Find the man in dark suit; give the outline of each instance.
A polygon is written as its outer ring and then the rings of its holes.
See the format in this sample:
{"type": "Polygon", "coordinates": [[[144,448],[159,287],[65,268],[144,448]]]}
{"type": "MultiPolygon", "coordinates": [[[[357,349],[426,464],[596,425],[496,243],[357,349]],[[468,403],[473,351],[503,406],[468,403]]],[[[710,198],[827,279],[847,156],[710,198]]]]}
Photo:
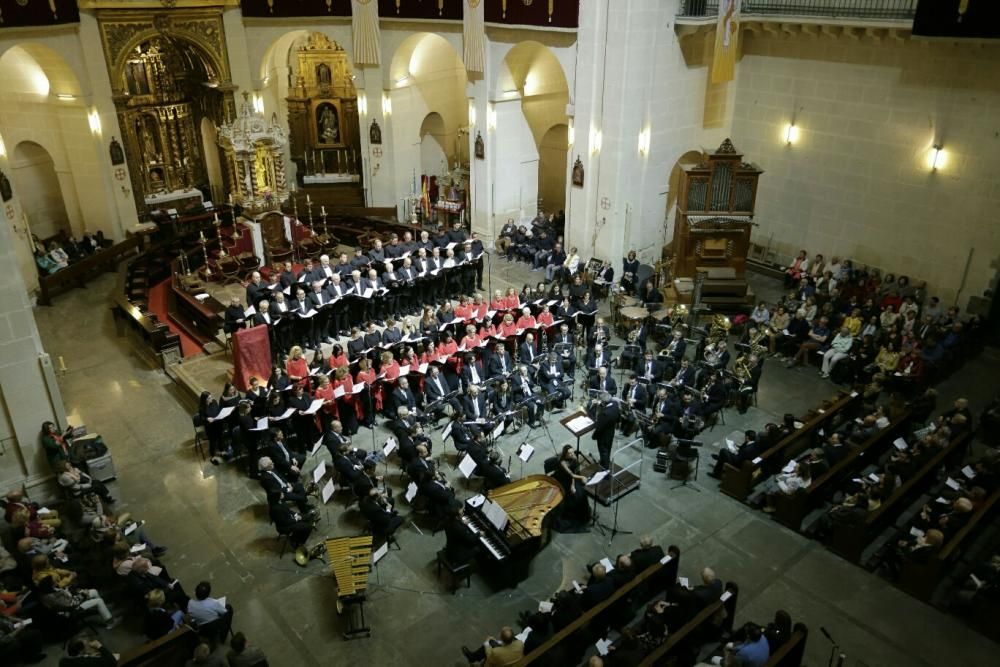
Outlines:
{"type": "Polygon", "coordinates": [[[647,351],[642,362],[637,370],[638,374],[654,384],[660,382],[663,376],[663,366],[654,356],[651,352],[647,351]]]}
{"type": "Polygon", "coordinates": [[[601,466],[606,469],[610,469],[611,462],[610,457],[613,442],[620,415],[620,410],[616,402],[612,400],[610,392],[603,391],[600,396],[600,404],[599,411],[595,419],[595,426],[592,437],[597,442],[601,466]]]}
{"type": "Polygon", "coordinates": [[[672,338],[665,348],[666,352],[665,359],[671,374],[676,373],[686,352],[686,341],[683,336],[683,332],[680,327],[676,327],[672,333],[672,338]]]}
{"type": "Polygon", "coordinates": [[[432,475],[432,469],[429,461],[430,451],[425,445],[421,444],[416,447],[417,453],[417,458],[412,461],[407,467],[407,475],[411,480],[419,485],[426,479],[432,475]]]}
{"type": "Polygon", "coordinates": [[[305,458],[304,454],[289,450],[284,442],[284,436],[281,430],[272,427],[268,433],[271,441],[266,451],[266,455],[270,457],[279,473],[290,479],[298,479],[305,458]]]}
{"type": "Polygon", "coordinates": [[[631,552],[630,556],[636,573],[641,573],[654,564],[659,562],[665,555],[661,546],[654,544],[653,539],[650,535],[643,535],[640,539],[640,546],[631,552]]]}
{"type": "Polygon", "coordinates": [[[490,378],[497,377],[507,374],[514,370],[514,365],[510,355],[503,342],[497,342],[494,349],[494,354],[490,357],[488,370],[490,378]]]}
{"type": "Polygon", "coordinates": [[[592,573],[587,585],[584,589],[581,595],[581,606],[585,611],[590,609],[611,597],[615,593],[615,588],[613,580],[607,576],[605,567],[598,562],[590,568],[592,573]]]}
{"type": "Polygon", "coordinates": [[[575,344],[572,333],[569,330],[569,325],[563,322],[560,326],[560,330],[554,337],[552,344],[552,349],[558,352],[564,365],[564,370],[572,376],[575,372],[576,361],[574,352],[575,348],[575,344]]]}
{"type": "Polygon", "coordinates": [[[757,433],[753,430],[746,430],[744,436],[744,440],[737,448],[735,452],[731,451],[728,446],[724,446],[718,454],[712,456],[717,459],[714,467],[710,474],[715,477],[720,478],[725,464],[729,464],[738,468],[746,461],[751,461],[759,455],[761,450],[757,441],[757,433]]]}
{"type": "Polygon", "coordinates": [[[411,389],[407,378],[402,377],[397,380],[397,387],[392,391],[393,409],[397,409],[402,406],[406,407],[410,414],[415,415],[419,414],[417,397],[411,389]]]}
{"type": "Polygon", "coordinates": [[[639,382],[635,373],[631,373],[622,391],[621,399],[634,410],[644,413],[647,407],[648,395],[644,386],[639,382]]]}
{"type": "Polygon", "coordinates": [[[680,367],[671,382],[676,385],[693,386],[695,381],[696,374],[696,370],[687,359],[682,359],[680,367]]]}
{"type": "Polygon", "coordinates": [[[317,311],[318,314],[313,316],[316,336],[328,343],[333,343],[330,324],[331,318],[330,308],[322,309],[331,303],[332,299],[324,289],[321,281],[314,281],[311,285],[311,290],[307,296],[307,302],[310,309],[317,311]]]}
{"type": "Polygon", "coordinates": [[[478,385],[483,383],[488,377],[483,365],[482,361],[476,359],[475,355],[471,353],[465,355],[461,374],[462,381],[465,386],[478,385]]]}
{"type": "Polygon", "coordinates": [[[547,394],[554,397],[553,402],[558,409],[563,409],[565,402],[571,397],[571,392],[563,383],[565,377],[561,360],[553,350],[542,362],[539,367],[538,376],[539,383],[547,394]]]}
{"type": "MultiPolygon", "coordinates": [[[[445,375],[441,373],[439,368],[432,364],[428,369],[428,373],[424,381],[424,386],[425,406],[431,413],[431,417],[435,420],[440,419],[445,413],[444,407],[446,404],[450,405],[455,409],[458,405],[457,399],[453,398],[444,403],[439,404],[431,410],[430,406],[441,401],[447,395],[453,391],[453,388],[445,375]]],[[[463,367],[463,379],[465,370],[463,367]]]]}
{"type": "Polygon", "coordinates": [[[599,368],[605,368],[609,366],[611,361],[610,356],[603,348],[603,344],[597,344],[587,352],[586,358],[586,365],[588,370],[592,372],[599,368]]]}
{"type": "Polygon", "coordinates": [[[276,501],[269,504],[269,515],[278,533],[282,535],[288,535],[290,544],[295,548],[304,545],[308,540],[312,532],[314,524],[306,519],[303,513],[296,511],[285,502],[276,501]]]}
{"type": "Polygon", "coordinates": [[[359,500],[359,509],[369,524],[373,539],[373,545],[383,545],[403,523],[403,518],[399,516],[395,512],[382,496],[380,491],[376,488],[370,488],[367,494],[359,500]]]}
{"type": "Polygon", "coordinates": [[[479,553],[481,543],[478,538],[466,524],[463,520],[465,507],[459,506],[452,511],[445,527],[446,540],[445,553],[450,563],[457,565],[471,563],[479,553]]]}
{"type": "Polygon", "coordinates": [[[617,394],[617,386],[613,376],[611,376],[606,367],[600,367],[597,372],[592,378],[589,385],[590,389],[605,391],[612,395],[617,394]]]}
{"type": "Polygon", "coordinates": [[[514,396],[517,403],[525,403],[528,413],[529,424],[535,425],[538,421],[542,411],[542,403],[540,399],[534,395],[534,383],[531,379],[529,372],[529,367],[525,365],[520,365],[518,372],[511,380],[514,396]]]}
{"type": "Polygon", "coordinates": [[[245,326],[245,310],[236,296],[230,302],[224,313],[224,320],[223,329],[225,333],[231,334],[245,326]]]}
{"type": "Polygon", "coordinates": [[[301,483],[288,481],[274,469],[274,465],[270,458],[265,456],[260,459],[259,464],[260,475],[259,479],[270,503],[281,501],[288,501],[296,504],[302,512],[306,512],[309,508],[307,492],[301,483]]]}
{"type": "Polygon", "coordinates": [[[539,354],[536,348],[534,336],[531,332],[527,333],[523,342],[518,346],[518,359],[519,363],[533,366],[539,358],[539,354]]]}
{"type": "Polygon", "coordinates": [[[475,421],[486,418],[488,410],[488,403],[486,395],[477,385],[470,385],[467,389],[462,401],[462,407],[469,421],[475,421]]]}
{"type": "Polygon", "coordinates": [[[337,472],[341,485],[354,484],[364,474],[363,469],[363,454],[360,456],[351,451],[348,443],[344,442],[339,444],[335,450],[331,451],[333,466],[337,472]]]}
{"type": "Polygon", "coordinates": [[[494,450],[490,452],[485,460],[477,464],[476,473],[484,478],[484,490],[488,491],[509,484],[511,480],[507,471],[503,468],[500,453],[494,450]]]}
{"type": "Polygon", "coordinates": [[[267,297],[269,292],[266,286],[262,281],[260,272],[254,271],[251,275],[251,279],[246,288],[246,300],[248,307],[252,306],[256,309],[259,301],[267,297]]]}

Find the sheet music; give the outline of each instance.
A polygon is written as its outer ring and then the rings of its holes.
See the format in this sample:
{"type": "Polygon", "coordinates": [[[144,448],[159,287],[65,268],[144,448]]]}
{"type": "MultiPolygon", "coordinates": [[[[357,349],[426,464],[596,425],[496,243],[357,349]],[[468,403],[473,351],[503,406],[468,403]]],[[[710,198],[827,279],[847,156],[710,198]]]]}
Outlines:
{"type": "Polygon", "coordinates": [[[417,494],[418,489],[416,482],[410,482],[408,486],[404,497],[407,503],[411,503],[417,494]]]}
{"type": "Polygon", "coordinates": [[[540,601],[538,607],[538,611],[541,613],[551,613],[553,609],[553,603],[549,601],[540,601]]]}
{"type": "Polygon", "coordinates": [[[899,450],[904,451],[908,449],[908,445],[903,438],[898,438],[893,441],[893,446],[899,450]]]}
{"type": "Polygon", "coordinates": [[[256,426],[249,430],[254,431],[263,431],[268,429],[268,418],[264,417],[256,420],[256,426]]]}
{"type": "Polygon", "coordinates": [[[498,504],[488,499],[483,508],[483,514],[497,530],[501,531],[505,530],[508,520],[507,512],[498,504]]]}
{"type": "Polygon", "coordinates": [[[608,471],[603,470],[594,474],[585,484],[587,486],[591,486],[595,485],[599,483],[609,474],[608,471]]]}
{"type": "Polygon", "coordinates": [[[523,631],[515,636],[515,638],[523,643],[527,640],[528,636],[532,631],[532,628],[529,626],[525,627],[523,631]]]}
{"type": "Polygon", "coordinates": [[[961,471],[969,480],[974,479],[976,475],[973,469],[968,465],[964,466],[961,471]]]}
{"type": "Polygon", "coordinates": [[[605,557],[600,560],[600,564],[604,566],[606,573],[612,572],[615,568],[609,558],[605,557]]]}
{"type": "Polygon", "coordinates": [[[343,385],[336,387],[334,391],[334,398],[342,398],[345,394],[345,389],[343,385]]]}
{"type": "Polygon", "coordinates": [[[316,454],[322,446],[324,441],[324,437],[320,436],[318,440],[314,444],[310,452],[309,456],[315,456],[316,454]]]}
{"type": "Polygon", "coordinates": [[[397,447],[397,441],[391,437],[387,439],[387,441],[382,449],[384,457],[388,457],[397,447]]]}
{"type": "Polygon", "coordinates": [[[466,479],[471,478],[471,477],[477,466],[475,462],[469,454],[465,454],[458,467],[466,479]]]}
{"type": "Polygon", "coordinates": [[[949,477],[945,483],[948,487],[954,490],[960,490],[960,485],[955,480],[949,477]]]}
{"type": "Polygon", "coordinates": [[[314,414],[322,407],[324,403],[324,399],[315,399],[305,411],[303,411],[303,414],[308,415],[314,414]]]}
{"type": "Polygon", "coordinates": [[[270,418],[274,421],[283,421],[289,417],[295,412],[295,408],[291,407],[286,410],[282,415],[275,417],[270,418]]]}
{"type": "Polygon", "coordinates": [[[357,394],[364,390],[365,386],[365,382],[359,382],[353,385],[352,394],[357,394]]]}
{"type": "Polygon", "coordinates": [[[613,642],[607,639],[601,639],[596,642],[595,646],[598,652],[602,656],[607,656],[609,652],[609,649],[613,642]]]}
{"type": "Polygon", "coordinates": [[[672,556],[668,555],[666,555],[661,559],[659,560],[660,564],[665,564],[669,563],[672,559],[672,556]]]}
{"type": "Polygon", "coordinates": [[[535,450],[530,444],[525,443],[518,449],[517,454],[519,459],[526,463],[529,461],[535,450]]]}
{"type": "Polygon", "coordinates": [[[497,439],[503,434],[505,427],[505,422],[501,420],[493,430],[492,435],[493,439],[497,439]]]}
{"type": "Polygon", "coordinates": [[[251,305],[244,312],[245,318],[249,318],[255,315],[257,311],[255,307],[251,305]]]}
{"type": "Polygon", "coordinates": [[[319,463],[315,468],[312,473],[313,481],[318,484],[321,479],[325,476],[327,471],[326,466],[326,462],[321,459],[319,463]]]}
{"type": "Polygon", "coordinates": [[[321,491],[321,498],[323,503],[326,504],[332,497],[336,491],[336,487],[333,479],[329,479],[323,487],[321,491]]]}
{"type": "Polygon", "coordinates": [[[389,543],[386,541],[372,555],[372,561],[373,565],[378,563],[388,552],[389,543]]]}
{"type": "Polygon", "coordinates": [[[146,543],[138,543],[140,544],[133,545],[130,549],[130,553],[134,554],[141,552],[146,549],[146,543]]]}
{"type": "Polygon", "coordinates": [[[591,426],[596,423],[586,415],[581,415],[569,421],[566,425],[569,430],[574,433],[578,433],[591,426]]]}
{"type": "Polygon", "coordinates": [[[225,419],[230,416],[233,412],[235,408],[231,406],[227,406],[220,409],[220,410],[217,416],[209,419],[212,421],[220,421],[225,419]]]}
{"type": "Polygon", "coordinates": [[[442,441],[447,440],[451,433],[453,426],[453,422],[449,422],[442,431],[442,441]]]}

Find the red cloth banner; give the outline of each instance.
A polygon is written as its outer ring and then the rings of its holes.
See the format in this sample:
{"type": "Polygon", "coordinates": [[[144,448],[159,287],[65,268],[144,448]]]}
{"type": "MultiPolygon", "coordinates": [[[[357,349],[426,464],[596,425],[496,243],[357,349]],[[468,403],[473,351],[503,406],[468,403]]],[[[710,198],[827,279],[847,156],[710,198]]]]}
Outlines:
{"type": "Polygon", "coordinates": [[[272,365],[268,330],[267,326],[259,326],[248,329],[241,329],[236,331],[233,336],[234,375],[233,383],[240,392],[246,392],[249,388],[249,377],[256,376],[260,381],[262,386],[266,384],[271,372],[272,365]]]}

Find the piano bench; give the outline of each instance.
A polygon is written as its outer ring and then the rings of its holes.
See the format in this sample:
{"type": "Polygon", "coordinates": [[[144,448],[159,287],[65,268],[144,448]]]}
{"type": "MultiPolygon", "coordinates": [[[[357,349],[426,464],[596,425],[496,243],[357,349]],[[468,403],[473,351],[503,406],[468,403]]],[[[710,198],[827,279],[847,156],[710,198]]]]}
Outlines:
{"type": "Polygon", "coordinates": [[[448,558],[444,549],[437,551],[437,573],[439,580],[441,576],[442,565],[447,569],[451,577],[451,591],[453,595],[457,590],[456,582],[464,576],[466,589],[471,587],[472,561],[460,564],[452,563],[448,558]]]}

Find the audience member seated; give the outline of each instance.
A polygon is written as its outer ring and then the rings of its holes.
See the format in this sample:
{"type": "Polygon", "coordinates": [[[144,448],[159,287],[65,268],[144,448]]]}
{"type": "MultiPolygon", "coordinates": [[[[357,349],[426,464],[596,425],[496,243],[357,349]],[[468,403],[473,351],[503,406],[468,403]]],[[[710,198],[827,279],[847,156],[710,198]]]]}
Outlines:
{"type": "Polygon", "coordinates": [[[249,644],[243,632],[236,632],[230,640],[230,649],[227,654],[227,660],[229,667],[266,667],[267,663],[266,657],[260,648],[249,644]]]}
{"type": "Polygon", "coordinates": [[[215,637],[224,638],[229,634],[234,614],[233,607],[226,602],[224,598],[211,598],[212,587],[209,581],[202,581],[195,587],[195,597],[189,600],[186,611],[194,625],[201,630],[210,624],[215,630],[215,637]]]}

